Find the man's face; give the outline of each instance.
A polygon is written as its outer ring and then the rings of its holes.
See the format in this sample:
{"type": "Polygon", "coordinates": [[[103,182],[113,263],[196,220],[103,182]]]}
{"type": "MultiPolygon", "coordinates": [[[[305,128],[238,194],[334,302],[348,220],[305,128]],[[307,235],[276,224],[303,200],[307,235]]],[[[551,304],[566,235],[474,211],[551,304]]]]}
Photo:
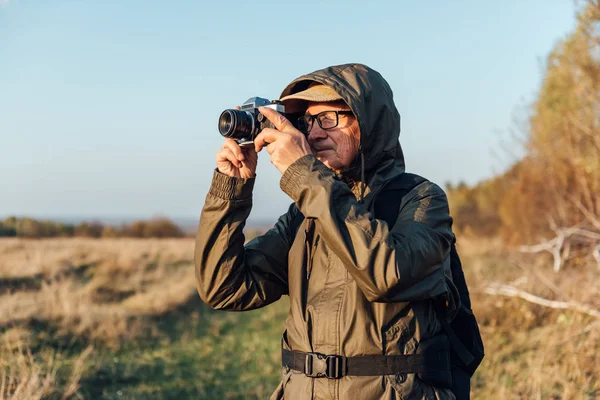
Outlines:
{"type": "MultiPolygon", "coordinates": [[[[357,119],[354,115],[338,114],[338,125],[334,128],[325,130],[321,128],[316,120],[313,122],[312,127],[306,136],[314,155],[329,168],[337,172],[349,167],[352,163],[358,153],[360,142],[360,131],[357,119]]],[[[314,116],[325,111],[350,111],[350,107],[342,101],[335,102],[310,103],[305,113],[314,116]]]]}

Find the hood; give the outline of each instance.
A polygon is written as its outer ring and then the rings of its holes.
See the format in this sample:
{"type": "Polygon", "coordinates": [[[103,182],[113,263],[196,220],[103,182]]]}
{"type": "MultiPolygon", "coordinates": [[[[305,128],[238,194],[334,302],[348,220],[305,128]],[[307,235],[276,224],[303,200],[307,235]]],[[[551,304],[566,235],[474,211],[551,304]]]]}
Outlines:
{"type": "Polygon", "coordinates": [[[400,126],[400,116],[394,104],[392,90],[381,74],[365,65],[359,64],[345,64],[325,68],[300,77],[291,82],[283,91],[280,98],[306,89],[311,83],[316,82],[329,86],[337,92],[349,106],[358,119],[360,130],[361,149],[364,156],[364,170],[361,171],[361,164],[360,155],[355,159],[351,167],[341,173],[343,177],[354,181],[363,180],[365,184],[371,186],[376,176],[390,178],[404,171],[405,167],[403,153],[399,142],[400,126]],[[360,176],[364,172],[364,179],[360,176]]]}

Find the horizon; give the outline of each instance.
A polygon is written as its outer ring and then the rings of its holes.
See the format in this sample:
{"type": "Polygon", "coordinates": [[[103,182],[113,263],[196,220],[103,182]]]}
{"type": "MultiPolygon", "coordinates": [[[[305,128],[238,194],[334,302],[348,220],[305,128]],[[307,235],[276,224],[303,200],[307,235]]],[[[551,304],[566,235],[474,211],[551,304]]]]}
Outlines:
{"type": "MultiPolygon", "coordinates": [[[[182,228],[189,228],[193,227],[197,228],[200,216],[197,217],[156,215],[150,216],[84,216],[68,215],[58,216],[28,215],[0,214],[0,222],[10,217],[21,218],[30,218],[39,221],[47,221],[72,225],[76,225],[85,222],[89,223],[98,222],[105,225],[116,226],[123,224],[129,224],[138,221],[148,221],[157,218],[167,218],[177,225],[182,228]]],[[[246,227],[255,228],[262,228],[269,227],[274,222],[269,219],[260,219],[251,217],[247,219],[246,227]]]]}

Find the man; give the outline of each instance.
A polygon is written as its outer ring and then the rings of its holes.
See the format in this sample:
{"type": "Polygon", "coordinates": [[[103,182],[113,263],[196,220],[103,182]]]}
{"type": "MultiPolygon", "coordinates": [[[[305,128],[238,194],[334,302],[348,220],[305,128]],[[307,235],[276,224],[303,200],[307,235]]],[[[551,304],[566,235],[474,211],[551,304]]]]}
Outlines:
{"type": "Polygon", "coordinates": [[[290,295],[290,310],[282,338],[283,378],[272,399],[453,399],[454,395],[443,382],[449,368],[447,364],[447,340],[434,310],[433,299],[443,298],[451,315],[458,301],[450,277],[449,250],[453,239],[447,199],[440,187],[427,181],[414,187],[404,196],[391,224],[377,217],[375,210],[387,205],[377,203],[378,196],[388,184],[404,173],[404,158],[399,142],[400,123],[390,87],[380,74],[364,65],[350,64],[326,68],[296,79],[285,88],[281,96],[286,110],[305,111],[295,124],[270,108],[259,109],[277,128],[263,130],[254,141],[255,148],[242,150],[235,141],[227,139],[217,154],[217,166],[200,220],[195,257],[198,288],[201,298],[213,308],[239,311],[259,308],[274,302],[284,295],[290,295]],[[257,153],[266,148],[271,161],[282,174],[280,187],[293,201],[289,209],[268,232],[244,245],[243,227],[251,208],[257,153]]]}

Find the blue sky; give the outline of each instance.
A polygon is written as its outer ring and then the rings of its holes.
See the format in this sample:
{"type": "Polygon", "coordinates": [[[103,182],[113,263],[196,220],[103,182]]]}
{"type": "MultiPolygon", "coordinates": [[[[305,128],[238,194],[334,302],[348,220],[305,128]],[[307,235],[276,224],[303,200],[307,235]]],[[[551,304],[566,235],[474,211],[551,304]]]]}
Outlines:
{"type": "MultiPolygon", "coordinates": [[[[379,71],[390,82],[402,120],[401,138],[408,171],[420,174],[440,184],[462,180],[472,184],[501,172],[519,152],[510,132],[515,126],[514,117],[534,100],[543,75],[545,58],[557,41],[575,28],[575,6],[571,0],[407,1],[330,1],[326,2],[236,1],[228,2],[112,0],[0,0],[0,215],[11,215],[146,218],[156,215],[198,218],[214,169],[214,154],[223,140],[216,130],[219,113],[255,95],[275,99],[290,80],[325,66],[350,62],[364,63],[379,71]]],[[[279,188],[279,173],[261,153],[251,219],[271,221],[286,210],[290,200],[279,188]]]]}

